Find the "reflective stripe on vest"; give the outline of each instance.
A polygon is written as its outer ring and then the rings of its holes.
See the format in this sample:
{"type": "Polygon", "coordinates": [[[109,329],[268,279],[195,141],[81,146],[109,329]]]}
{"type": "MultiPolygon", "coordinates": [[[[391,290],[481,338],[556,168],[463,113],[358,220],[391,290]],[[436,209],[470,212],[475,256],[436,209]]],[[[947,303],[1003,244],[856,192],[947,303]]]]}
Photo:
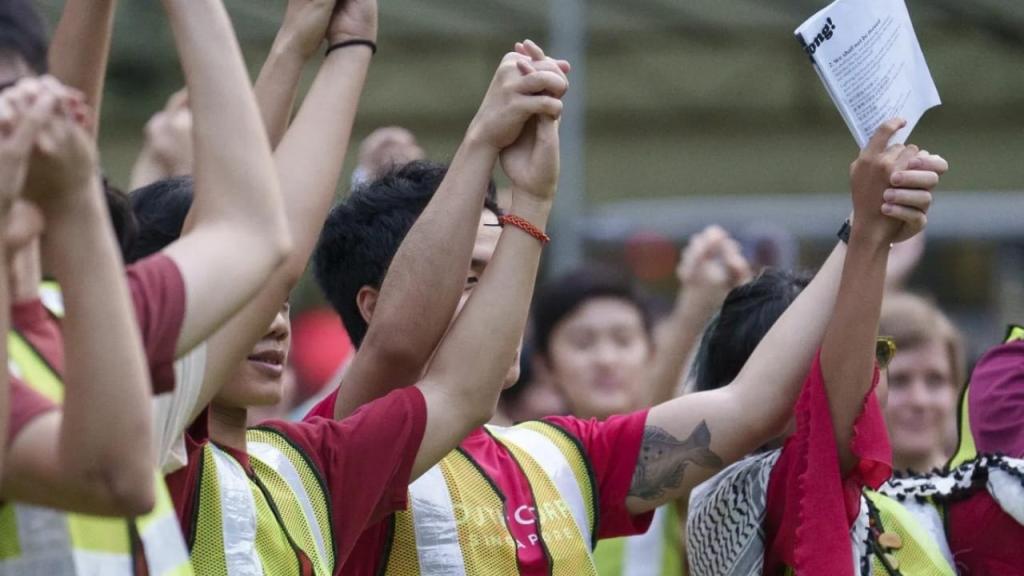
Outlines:
{"type": "MultiPolygon", "coordinates": [[[[456,449],[409,487],[409,510],[395,513],[391,544],[383,572],[389,576],[444,575],[473,576],[518,574],[517,543],[509,531],[507,521],[522,511],[507,509],[502,495],[465,452],[456,449]]],[[[591,545],[597,513],[592,497],[594,489],[584,454],[563,431],[545,423],[529,423],[510,428],[487,427],[488,433],[507,450],[520,465],[533,494],[536,511],[531,513],[537,525],[540,545],[544,546],[552,575],[586,576],[596,574],[591,555],[591,545]]]]}
{"type": "Polygon", "coordinates": [[[206,446],[199,488],[199,503],[193,523],[195,532],[192,544],[192,560],[198,575],[259,576],[263,574],[299,573],[300,567],[297,549],[308,559],[316,575],[327,576],[333,573],[334,543],[326,494],[305,480],[316,472],[295,448],[281,446],[274,438],[275,432],[252,430],[248,434],[248,450],[253,473],[252,478],[234,457],[211,443],[206,446]]]}
{"type": "MultiPolygon", "coordinates": [[[[67,513],[58,510],[6,502],[0,510],[0,570],[0,576],[29,574],[90,575],[131,575],[134,571],[129,520],[67,513]]],[[[193,574],[180,528],[162,475],[154,472],[155,507],[149,514],[135,519],[135,526],[143,546],[143,552],[151,576],[180,576],[193,574]]],[[[25,382],[36,391],[57,403],[63,401],[63,386],[58,376],[24,337],[12,330],[8,335],[9,358],[17,367],[25,382]]]]}

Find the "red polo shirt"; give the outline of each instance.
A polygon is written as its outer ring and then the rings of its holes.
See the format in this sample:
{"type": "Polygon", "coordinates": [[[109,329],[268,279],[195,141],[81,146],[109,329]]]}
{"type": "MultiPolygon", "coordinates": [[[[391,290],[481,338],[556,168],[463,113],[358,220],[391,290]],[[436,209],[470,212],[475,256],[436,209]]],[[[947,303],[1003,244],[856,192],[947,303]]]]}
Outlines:
{"type": "MultiPolygon", "coordinates": [[[[598,539],[604,539],[645,533],[653,517],[653,512],[635,516],[630,515],[625,504],[640,449],[647,410],[628,415],[612,417],[604,421],[579,419],[571,417],[548,417],[545,421],[560,427],[579,441],[593,470],[598,494],[598,539]]],[[[506,497],[505,507],[508,512],[505,522],[517,544],[520,574],[527,576],[547,576],[549,572],[548,562],[538,537],[532,512],[536,507],[528,481],[511,455],[487,433],[481,429],[472,433],[460,445],[484,471],[506,497]]],[[[360,537],[341,574],[349,576],[380,574],[381,562],[389,543],[388,522],[384,521],[369,527],[360,537]]],[[[333,416],[336,391],[314,408],[306,418],[315,420],[333,416]]],[[[499,510],[495,517],[503,516],[499,510]]]]}
{"type": "MultiPolygon", "coordinates": [[[[364,406],[344,420],[310,418],[303,422],[267,421],[259,425],[280,431],[306,454],[323,478],[331,505],[336,566],[340,567],[352,551],[357,539],[366,527],[405,507],[412,468],[425,431],[427,412],[425,400],[417,388],[411,387],[397,391],[364,406]]],[[[187,541],[191,541],[203,458],[202,451],[210,441],[205,412],[187,432],[188,466],[165,477],[187,541]]],[[[222,447],[240,462],[251,476],[253,472],[246,454],[222,447]]]]}
{"type": "Polygon", "coordinates": [[[36,418],[56,408],[55,405],[13,376],[8,373],[10,384],[9,406],[10,410],[8,423],[7,440],[8,446],[16,438],[27,424],[36,418]]]}

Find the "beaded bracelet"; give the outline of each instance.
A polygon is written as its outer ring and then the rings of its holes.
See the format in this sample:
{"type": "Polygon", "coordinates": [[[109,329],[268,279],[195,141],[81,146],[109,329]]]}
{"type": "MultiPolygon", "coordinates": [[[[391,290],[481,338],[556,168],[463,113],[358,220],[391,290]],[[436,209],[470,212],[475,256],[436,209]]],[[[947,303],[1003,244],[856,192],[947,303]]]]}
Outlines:
{"type": "Polygon", "coordinates": [[[544,245],[549,244],[551,237],[524,218],[514,215],[507,215],[499,216],[499,224],[503,225],[508,224],[518,228],[525,232],[539,241],[544,245]]]}

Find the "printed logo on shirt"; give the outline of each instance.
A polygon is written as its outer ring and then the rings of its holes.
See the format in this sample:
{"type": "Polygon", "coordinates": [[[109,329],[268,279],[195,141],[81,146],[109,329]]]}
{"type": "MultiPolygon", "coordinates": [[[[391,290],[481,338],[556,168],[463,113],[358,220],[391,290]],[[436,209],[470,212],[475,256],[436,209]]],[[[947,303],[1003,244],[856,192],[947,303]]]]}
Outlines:
{"type": "MultiPolygon", "coordinates": [[[[562,499],[541,503],[538,507],[521,505],[509,511],[508,516],[503,518],[503,509],[485,506],[468,506],[458,503],[453,506],[457,525],[469,525],[471,529],[469,546],[503,547],[513,545],[520,549],[540,545],[536,527],[538,519],[543,524],[553,521],[564,520],[574,521],[568,504],[562,499]],[[526,532],[525,537],[513,538],[506,529],[506,525],[510,528],[512,533],[521,535],[526,532]],[[523,527],[518,530],[514,529],[513,525],[523,527]]],[[[545,528],[546,539],[550,542],[577,537],[572,530],[545,528]]]]}

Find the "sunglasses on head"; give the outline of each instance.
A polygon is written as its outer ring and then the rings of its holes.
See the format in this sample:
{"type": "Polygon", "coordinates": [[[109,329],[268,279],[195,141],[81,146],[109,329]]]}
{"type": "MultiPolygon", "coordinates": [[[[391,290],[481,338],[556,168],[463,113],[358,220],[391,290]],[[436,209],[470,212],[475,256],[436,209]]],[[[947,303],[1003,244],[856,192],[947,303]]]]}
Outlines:
{"type": "Polygon", "coordinates": [[[884,336],[879,336],[876,340],[876,345],[875,356],[880,369],[886,369],[896,353],[896,345],[895,341],[892,337],[884,336]]]}

